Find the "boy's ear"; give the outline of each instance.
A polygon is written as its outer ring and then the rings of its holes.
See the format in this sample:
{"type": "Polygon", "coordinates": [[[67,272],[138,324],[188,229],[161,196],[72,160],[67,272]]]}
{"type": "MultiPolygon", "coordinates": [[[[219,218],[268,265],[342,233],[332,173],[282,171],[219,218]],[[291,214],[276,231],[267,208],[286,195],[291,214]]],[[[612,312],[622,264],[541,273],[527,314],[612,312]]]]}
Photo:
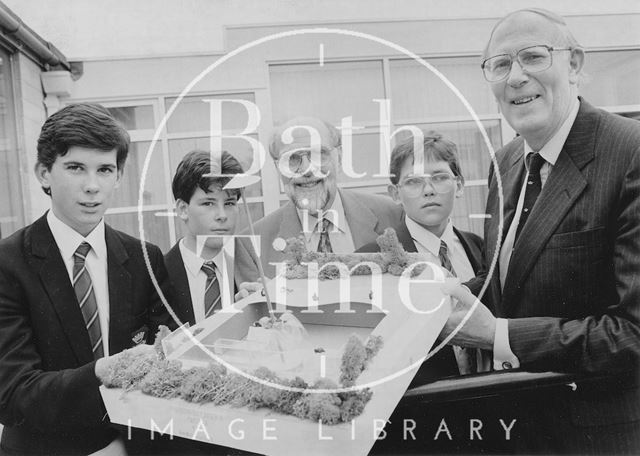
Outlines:
{"type": "Polygon", "coordinates": [[[118,188],[120,185],[121,180],[123,173],[123,169],[119,168],[117,170],[116,178],[116,182],[114,186],[114,188],[118,188]]]}
{"type": "Polygon", "coordinates": [[[50,184],[48,180],[50,170],[43,164],[39,162],[34,166],[34,171],[37,178],[43,188],[50,188],[50,184]]]}
{"type": "Polygon", "coordinates": [[[462,197],[464,192],[464,184],[460,178],[458,178],[456,182],[456,186],[455,197],[458,198],[462,197]]]}
{"type": "Polygon", "coordinates": [[[392,184],[389,184],[387,188],[388,193],[392,199],[396,202],[400,202],[400,199],[397,186],[392,184]]]}
{"type": "Polygon", "coordinates": [[[177,199],[176,202],[176,213],[178,217],[182,220],[186,222],[188,219],[188,203],[181,199],[177,199]]]}

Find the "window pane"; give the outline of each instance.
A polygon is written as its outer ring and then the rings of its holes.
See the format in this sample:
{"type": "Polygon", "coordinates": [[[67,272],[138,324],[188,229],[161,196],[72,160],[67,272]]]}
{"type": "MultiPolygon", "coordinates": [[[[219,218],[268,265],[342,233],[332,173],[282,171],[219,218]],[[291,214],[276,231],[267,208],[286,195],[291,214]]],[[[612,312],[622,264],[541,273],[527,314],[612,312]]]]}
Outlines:
{"type": "MultiPolygon", "coordinates": [[[[469,116],[469,113],[460,100],[446,84],[428,68],[413,60],[392,60],[390,64],[391,101],[393,117],[396,122],[414,122],[420,119],[447,116],[469,116]]],[[[498,112],[497,105],[488,85],[483,78],[477,57],[471,58],[441,58],[427,59],[426,61],[442,73],[460,92],[466,99],[477,114],[492,114],[498,112]]]]}
{"type": "Polygon", "coordinates": [[[16,142],[16,134],[11,84],[11,75],[9,65],[9,56],[0,47],[0,238],[7,236],[24,226],[24,219],[20,175],[20,167],[16,142]]]}
{"type": "Polygon", "coordinates": [[[317,64],[270,65],[270,77],[273,117],[274,125],[278,125],[295,116],[310,116],[317,117],[337,125],[342,117],[352,116],[354,125],[378,123],[378,104],[372,100],[385,98],[383,80],[382,65],[380,61],[325,63],[323,67],[317,64]]]}
{"type": "MultiPolygon", "coordinates": [[[[139,188],[142,183],[142,174],[145,157],[151,142],[135,142],[130,144],[129,154],[125,166],[120,186],[114,193],[114,197],[111,207],[121,207],[136,206],[138,203],[138,196],[139,188]]],[[[158,141],[151,157],[147,175],[144,184],[143,205],[166,203],[166,193],[163,159],[161,153],[161,145],[158,141]]]]}
{"type": "MultiPolygon", "coordinates": [[[[193,150],[199,150],[210,151],[210,137],[203,137],[201,138],[192,138],[169,140],[169,150],[171,173],[172,179],[178,165],[184,156],[189,152],[193,150]]],[[[227,151],[239,161],[244,170],[248,170],[251,165],[253,157],[253,152],[249,143],[245,140],[232,138],[234,139],[222,139],[223,150],[227,151]]],[[[250,197],[262,195],[262,186],[261,181],[246,188],[246,195],[250,197]]],[[[266,151],[266,160],[269,159],[268,151],[266,151]]],[[[252,136],[255,140],[258,137],[252,136]]]]}
{"type": "Polygon", "coordinates": [[[454,226],[459,229],[466,231],[470,231],[484,238],[484,218],[474,217],[470,217],[470,215],[480,215],[485,213],[486,201],[488,191],[486,185],[470,186],[465,187],[463,197],[456,200],[453,213],[451,218],[454,226]]]}
{"type": "Polygon", "coordinates": [[[155,129],[155,124],[152,106],[145,106],[115,107],[107,108],[112,115],[123,124],[127,130],[148,129],[155,129]]]}
{"type": "MultiPolygon", "coordinates": [[[[239,233],[243,230],[248,227],[248,223],[244,203],[240,203],[238,206],[239,212],[239,217],[236,228],[236,233],[239,233]]],[[[249,210],[254,223],[264,216],[263,203],[249,203],[249,210]]],[[[174,217],[175,221],[176,233],[177,239],[181,239],[186,234],[186,225],[180,218],[174,217]]]]}
{"type": "MultiPolygon", "coordinates": [[[[170,247],[169,229],[167,217],[154,214],[161,211],[145,211],[143,214],[145,240],[159,246],[163,252],[167,252],[170,247]]],[[[105,222],[115,229],[122,231],[136,238],[140,239],[140,231],[137,212],[132,213],[116,214],[109,214],[105,215],[105,222]]]]}
{"type": "Polygon", "coordinates": [[[640,72],[640,50],[593,52],[587,54],[585,61],[585,71],[587,75],[586,81],[580,87],[580,92],[588,102],[598,106],[640,105],[640,84],[638,84],[638,76],[640,72]]]}
{"type": "MultiPolygon", "coordinates": [[[[490,158],[489,151],[482,136],[475,123],[476,122],[459,122],[437,123],[421,124],[415,125],[425,131],[434,130],[442,134],[443,137],[455,143],[457,147],[463,175],[466,180],[471,180],[486,179],[490,164],[490,158]]],[[[484,121],[483,125],[492,144],[495,151],[502,146],[501,140],[500,121],[496,120],[484,121]]],[[[399,140],[409,137],[410,133],[402,131],[396,135],[399,140]]]]}
{"type": "MultiPolygon", "coordinates": [[[[367,174],[360,178],[356,178],[348,177],[344,172],[345,165],[347,165],[343,155],[343,161],[342,172],[338,179],[340,183],[350,184],[361,182],[367,180],[377,179],[382,184],[387,184],[387,178],[374,178],[372,175],[381,174],[379,153],[380,149],[380,136],[378,132],[373,133],[361,134],[355,134],[352,136],[353,150],[352,149],[353,159],[352,168],[354,173],[359,174],[364,172],[367,174]]],[[[381,173],[386,174],[389,169],[385,167],[381,173]]]]}
{"type": "MultiPolygon", "coordinates": [[[[202,101],[205,99],[236,99],[247,100],[251,102],[255,101],[254,95],[250,93],[242,93],[240,94],[210,95],[204,95],[184,97],[176,108],[167,122],[167,130],[169,133],[188,132],[210,132],[210,115],[211,103],[202,101]]],[[[246,108],[239,103],[233,102],[224,102],[222,105],[222,126],[223,130],[243,130],[248,125],[248,114],[246,108]]],[[[166,99],[165,106],[167,112],[177,97],[166,99]]]]}

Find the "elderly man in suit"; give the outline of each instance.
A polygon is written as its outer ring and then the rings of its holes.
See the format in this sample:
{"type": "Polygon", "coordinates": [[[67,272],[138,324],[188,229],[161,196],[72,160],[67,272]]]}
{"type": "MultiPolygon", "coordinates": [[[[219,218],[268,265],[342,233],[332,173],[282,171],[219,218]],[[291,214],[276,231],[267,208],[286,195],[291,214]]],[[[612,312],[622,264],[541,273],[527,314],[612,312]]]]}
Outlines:
{"type": "Polygon", "coordinates": [[[282,207],[255,223],[255,233],[261,236],[261,259],[266,275],[272,277],[277,273],[273,263],[281,262],[284,256],[277,248],[281,247],[286,239],[303,234],[309,251],[349,253],[373,241],[388,227],[396,227],[401,220],[401,208],[389,198],[345,189],[337,189],[337,180],[341,164],[341,136],[333,125],[319,119],[301,117],[289,120],[278,128],[273,135],[270,145],[270,153],[275,162],[290,201],[282,207]]]}
{"type": "MultiPolygon", "coordinates": [[[[486,47],[482,69],[507,121],[520,135],[497,153],[498,168],[490,173],[485,232],[487,265],[497,257],[497,265],[492,275],[486,277],[488,289],[482,299],[493,307],[493,313],[480,303],[465,326],[452,339],[451,343],[493,350],[495,369],[522,368],[526,370],[617,373],[606,382],[592,383],[556,397],[549,420],[532,421],[524,416],[522,425],[538,430],[538,441],[549,444],[543,449],[555,452],[638,452],[640,448],[640,397],[637,392],[640,351],[640,123],[595,108],[578,96],[578,86],[585,55],[562,18],[546,10],[528,9],[511,13],[496,24],[486,47]],[[504,208],[499,205],[498,173],[504,193],[504,208]],[[500,211],[504,213],[503,239],[499,239],[500,211]]],[[[461,301],[444,329],[442,336],[452,333],[474,300],[461,286],[452,291],[461,301]]],[[[481,290],[477,282],[470,287],[476,295],[481,290]]]]}
{"type": "Polygon", "coordinates": [[[152,272],[162,288],[168,284],[161,251],[155,246],[147,243],[148,261],[143,256],[140,241],[113,229],[104,223],[103,215],[120,180],[128,151],[129,137],[123,127],[101,105],[75,104],[66,107],[51,116],[44,124],[38,142],[36,173],[44,191],[50,196],[52,209],[35,222],[0,242],[0,408],[0,421],[3,425],[0,454],[63,454],[126,454],[123,440],[111,426],[99,391],[100,379],[121,350],[140,344],[140,349],[153,350],[143,342],[152,342],[159,324],[171,325],[170,318],[150,278],[152,272]]]}

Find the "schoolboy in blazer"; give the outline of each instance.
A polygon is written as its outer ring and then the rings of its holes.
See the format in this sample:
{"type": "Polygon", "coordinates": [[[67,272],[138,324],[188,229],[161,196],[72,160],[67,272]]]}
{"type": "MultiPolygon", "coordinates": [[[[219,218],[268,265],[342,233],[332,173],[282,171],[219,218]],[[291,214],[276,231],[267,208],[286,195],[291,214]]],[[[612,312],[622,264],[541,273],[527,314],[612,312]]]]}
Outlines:
{"type": "Polygon", "coordinates": [[[51,198],[51,210],[35,222],[0,242],[0,414],[3,426],[0,454],[87,454],[100,450],[123,455],[124,448],[122,439],[110,424],[99,390],[99,376],[122,350],[151,341],[159,324],[170,324],[169,317],[148,275],[152,272],[162,287],[168,283],[161,253],[157,247],[146,243],[151,271],[145,266],[140,241],[105,225],[103,216],[122,175],[129,144],[128,134],[103,106],[90,104],[68,105],[47,119],[39,136],[36,174],[44,190],[51,198]]]}
{"type": "MultiPolygon", "coordinates": [[[[236,294],[241,297],[260,288],[257,258],[248,252],[253,252],[248,239],[236,240],[235,256],[230,258],[225,269],[228,289],[224,288],[222,264],[224,253],[222,246],[222,239],[214,237],[235,235],[237,222],[239,218],[240,189],[225,190],[221,188],[231,179],[205,176],[211,172],[211,156],[209,152],[201,151],[192,151],[185,156],[178,166],[172,184],[172,188],[176,204],[176,213],[184,223],[185,235],[165,256],[165,264],[168,271],[175,295],[175,311],[181,321],[192,325],[204,319],[221,308],[223,294],[226,293],[232,303],[236,294]],[[202,264],[208,261],[214,261],[216,280],[220,295],[215,307],[209,310],[205,289],[209,282],[202,264]],[[208,238],[201,237],[207,235],[215,236],[208,238]]],[[[232,155],[225,151],[221,155],[221,175],[230,175],[243,173],[242,166],[232,155]]]]}

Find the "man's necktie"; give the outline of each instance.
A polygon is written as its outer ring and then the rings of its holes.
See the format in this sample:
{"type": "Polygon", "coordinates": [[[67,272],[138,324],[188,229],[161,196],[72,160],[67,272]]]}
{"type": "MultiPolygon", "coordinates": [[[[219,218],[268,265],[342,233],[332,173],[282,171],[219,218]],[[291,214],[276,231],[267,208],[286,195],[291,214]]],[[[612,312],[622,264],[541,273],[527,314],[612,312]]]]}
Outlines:
{"type": "Polygon", "coordinates": [[[333,253],[333,251],[330,240],[329,235],[329,230],[331,226],[331,222],[327,218],[323,218],[321,228],[319,241],[317,251],[323,253],[333,253]]]}
{"type": "MultiPolygon", "coordinates": [[[[459,370],[462,375],[470,374],[477,372],[476,350],[471,348],[467,348],[454,345],[452,346],[459,370]]],[[[442,267],[449,271],[455,278],[457,275],[448,255],[448,246],[441,238],[440,245],[439,254],[438,254],[442,267]]]]}
{"type": "Polygon", "coordinates": [[[205,288],[204,302],[205,308],[205,319],[212,315],[215,309],[221,307],[220,303],[221,299],[219,283],[216,274],[216,267],[213,261],[210,261],[203,263],[202,268],[207,277],[205,288]]]}
{"type": "Polygon", "coordinates": [[[517,239],[528,218],[541,191],[542,186],[540,172],[542,166],[545,162],[544,158],[538,153],[529,153],[526,158],[528,162],[528,167],[529,173],[525,192],[523,208],[520,217],[518,226],[516,232],[514,241],[517,239]]]}
{"type": "Polygon", "coordinates": [[[103,357],[104,353],[97,303],[91,278],[85,264],[86,257],[91,248],[90,244],[83,242],[74,253],[73,280],[73,285],[88,333],[95,359],[103,357]]]}

